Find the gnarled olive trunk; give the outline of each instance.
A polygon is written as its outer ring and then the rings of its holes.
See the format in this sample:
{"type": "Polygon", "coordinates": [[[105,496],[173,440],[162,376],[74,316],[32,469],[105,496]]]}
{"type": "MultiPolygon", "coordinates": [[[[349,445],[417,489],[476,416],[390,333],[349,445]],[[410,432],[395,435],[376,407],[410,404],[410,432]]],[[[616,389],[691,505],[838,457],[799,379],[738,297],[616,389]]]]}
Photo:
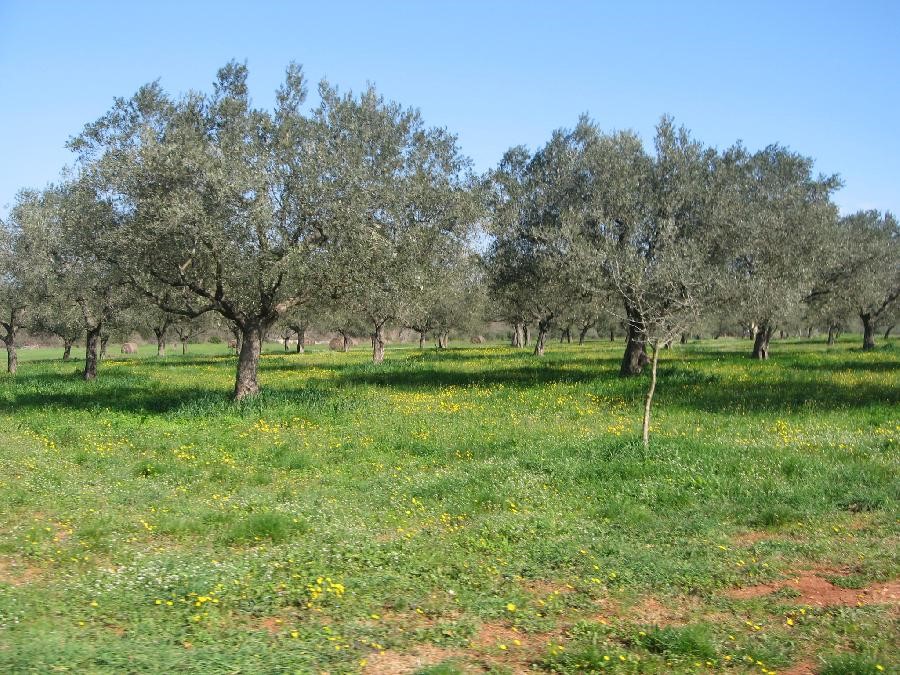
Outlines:
{"type": "Polygon", "coordinates": [[[102,360],[106,357],[107,353],[107,348],[110,337],[109,335],[102,335],[100,338],[100,346],[99,359],[102,360]]]}
{"type": "Polygon", "coordinates": [[[586,336],[589,330],[590,330],[590,326],[583,326],[579,333],[579,338],[578,342],[579,346],[583,346],[585,342],[586,336]]]}
{"type": "Polygon", "coordinates": [[[418,344],[419,342],[419,348],[420,350],[424,349],[426,338],[426,332],[424,331],[418,331],[419,339],[418,344]]]}
{"type": "Polygon", "coordinates": [[[837,331],[836,326],[830,324],[828,329],[827,344],[829,346],[833,346],[836,341],[836,335],[837,331]]]}
{"type": "Polygon", "coordinates": [[[523,339],[522,346],[527,347],[530,341],[530,329],[527,323],[523,325],[523,339]]]}
{"type": "Polygon", "coordinates": [[[437,338],[437,345],[439,349],[446,349],[448,345],[449,334],[446,332],[439,332],[437,338]]]}
{"type": "Polygon", "coordinates": [[[860,318],[863,324],[863,350],[870,350],[875,348],[875,320],[871,313],[860,313],[860,318]]]}
{"type": "Polygon", "coordinates": [[[85,364],[83,374],[83,379],[87,381],[96,379],[97,375],[97,365],[100,359],[101,340],[101,325],[87,329],[86,340],[85,364]]]}
{"type": "Polygon", "coordinates": [[[285,336],[284,338],[283,336],[283,346],[284,352],[288,352],[289,350],[289,344],[288,346],[289,340],[289,336],[285,336]]]}
{"type": "Polygon", "coordinates": [[[17,348],[13,339],[6,343],[7,355],[7,372],[12,374],[16,373],[18,360],[17,359],[17,348]]]}
{"type": "Polygon", "coordinates": [[[297,329],[297,338],[296,353],[305,353],[305,328],[297,329]]]}
{"type": "Polygon", "coordinates": [[[614,328],[610,328],[609,335],[609,341],[614,343],[615,339],[615,330],[614,328]]]}
{"type": "Polygon", "coordinates": [[[680,337],[680,344],[684,345],[688,343],[688,334],[686,333],[682,333],[680,337]]]}
{"type": "Polygon", "coordinates": [[[71,351],[73,344],[74,340],[67,338],[63,339],[64,345],[64,349],[62,357],[63,361],[69,361],[71,357],[71,351]]]}
{"type": "Polygon", "coordinates": [[[644,320],[639,311],[629,303],[626,303],[626,347],[620,369],[620,376],[626,377],[641,374],[645,365],[649,362],[645,348],[647,338],[644,320]]]}
{"type": "Polygon", "coordinates": [[[385,353],[385,346],[383,330],[383,324],[374,324],[374,332],[372,336],[373,354],[373,364],[379,364],[383,362],[385,353]]]}
{"type": "Polygon", "coordinates": [[[769,356],[769,343],[774,332],[774,328],[765,324],[758,327],[754,339],[754,345],[752,353],[752,358],[759,360],[766,360],[769,356]]]}
{"type": "Polygon", "coordinates": [[[546,337],[552,326],[551,320],[539,320],[538,329],[538,334],[535,343],[534,356],[544,356],[546,337]]]}
{"type": "Polygon", "coordinates": [[[182,341],[182,354],[183,356],[186,355],[186,342],[184,341],[182,341]]]}
{"type": "Polygon", "coordinates": [[[520,322],[515,322],[511,345],[516,348],[521,348],[525,346],[525,328],[524,324],[520,322]]]}
{"type": "Polygon", "coordinates": [[[160,334],[159,332],[156,332],[157,342],[157,357],[164,357],[166,354],[166,343],[164,334],[160,334]]]}
{"type": "Polygon", "coordinates": [[[258,369],[261,352],[264,329],[259,323],[251,322],[245,324],[241,327],[240,344],[234,393],[234,399],[239,400],[259,393],[258,376],[258,369]]]}
{"type": "Polygon", "coordinates": [[[888,326],[884,333],[883,337],[886,341],[895,326],[895,324],[891,324],[893,325],[888,326]]]}

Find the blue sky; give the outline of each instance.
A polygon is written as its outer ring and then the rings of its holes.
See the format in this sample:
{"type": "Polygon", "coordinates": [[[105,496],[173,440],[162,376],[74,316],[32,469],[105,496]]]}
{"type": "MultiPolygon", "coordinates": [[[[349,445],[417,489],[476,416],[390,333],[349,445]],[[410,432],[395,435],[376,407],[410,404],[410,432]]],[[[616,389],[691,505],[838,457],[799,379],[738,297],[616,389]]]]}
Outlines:
{"type": "Polygon", "coordinates": [[[444,2],[211,2],[191,1],[120,2],[0,0],[0,214],[5,214],[19,187],[43,187],[71,160],[64,141],[109,108],[115,96],[129,96],[142,84],[158,78],[169,92],[209,88],[217,68],[232,58],[248,62],[252,94],[257,105],[269,105],[288,61],[300,62],[313,82],[325,77],[342,88],[358,89],[371,80],[386,97],[420,108],[427,123],[451,129],[480,171],[494,165],[508,146],[522,143],[536,148],[555,128],[572,125],[586,111],[606,129],[634,129],[649,141],[659,116],[668,112],[708,144],[723,147],[741,138],[752,149],[776,141],[815,158],[820,172],[841,174],[846,186],[835,197],[844,213],[865,207],[900,211],[900,2],[690,2],[536,2],[492,0],[444,2]]]}

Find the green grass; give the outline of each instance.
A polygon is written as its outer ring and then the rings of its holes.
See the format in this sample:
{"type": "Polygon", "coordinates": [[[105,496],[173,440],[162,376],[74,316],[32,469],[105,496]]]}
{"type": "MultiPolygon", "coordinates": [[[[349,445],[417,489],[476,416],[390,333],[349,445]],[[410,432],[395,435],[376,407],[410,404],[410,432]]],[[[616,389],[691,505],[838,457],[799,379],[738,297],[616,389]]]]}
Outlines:
{"type": "Polygon", "coordinates": [[[776,341],[769,363],[752,362],[747,342],[720,340],[682,346],[663,355],[649,452],[639,443],[643,379],[617,378],[621,344],[552,345],[543,361],[504,346],[457,346],[443,352],[393,346],[381,368],[370,365],[364,347],[342,355],[319,346],[300,356],[270,344],[261,362],[262,395],[237,405],[229,400],[236,362],[223,345],[191,345],[189,356],[154,357],[155,347],[144,346],[137,357],[120,357],[114,345],[94,384],[79,380],[80,363],[59,361],[60,350],[22,350],[19,374],[0,377],[0,672],[360,672],[606,672],[774,671],[805,661],[826,672],[896,672],[896,602],[819,607],[790,587],[766,597],[735,599],[726,590],[814,571],[843,589],[864,589],[900,577],[898,551],[900,352],[889,346],[864,354],[853,340],[830,348],[805,341],[776,341]]]}

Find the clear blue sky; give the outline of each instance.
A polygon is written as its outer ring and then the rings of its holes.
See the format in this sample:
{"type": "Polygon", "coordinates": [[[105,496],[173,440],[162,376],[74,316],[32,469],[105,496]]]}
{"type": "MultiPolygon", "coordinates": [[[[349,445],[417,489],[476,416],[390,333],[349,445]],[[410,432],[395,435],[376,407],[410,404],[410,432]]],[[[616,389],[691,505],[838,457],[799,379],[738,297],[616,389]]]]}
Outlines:
{"type": "Polygon", "coordinates": [[[844,213],[861,208],[900,209],[900,1],[732,2],[574,2],[477,1],[267,2],[0,0],[0,214],[5,214],[20,186],[43,187],[71,159],[64,141],[107,110],[115,96],[129,96],[142,84],[158,78],[169,92],[209,88],[217,68],[232,58],[248,62],[254,102],[267,106],[289,60],[300,62],[313,83],[324,76],[342,88],[358,89],[371,80],[386,97],[420,108],[427,122],[453,130],[480,171],[494,165],[508,146],[523,143],[535,148],[556,128],[570,125],[586,110],[606,129],[632,128],[648,139],[660,114],[669,113],[709,144],[721,147],[741,138],[752,149],[777,141],[815,158],[820,172],[841,174],[846,184],[836,198],[844,213]]]}

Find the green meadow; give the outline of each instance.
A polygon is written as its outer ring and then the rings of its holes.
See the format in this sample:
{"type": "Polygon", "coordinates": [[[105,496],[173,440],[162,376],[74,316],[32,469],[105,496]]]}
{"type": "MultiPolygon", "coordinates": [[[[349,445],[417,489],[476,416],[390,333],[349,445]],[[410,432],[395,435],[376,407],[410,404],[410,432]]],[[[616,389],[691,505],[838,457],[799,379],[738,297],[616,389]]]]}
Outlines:
{"type": "Polygon", "coordinates": [[[639,441],[645,378],[618,378],[622,344],[550,345],[543,360],[505,346],[454,345],[444,350],[391,346],[381,367],[363,347],[343,355],[317,346],[300,356],[269,344],[260,362],[261,395],[237,404],[230,401],[236,359],[221,345],[194,345],[160,359],[145,345],[137,357],[122,357],[115,345],[93,384],[79,379],[80,362],[61,362],[58,350],[22,350],[19,374],[0,379],[0,673],[156,673],[639,673],[726,672],[863,673],[898,672],[900,351],[891,344],[863,353],[856,337],[830,348],[817,341],[774,341],[770,362],[751,361],[748,341],[718,340],[679,346],[662,354],[649,451],[639,441]]]}

